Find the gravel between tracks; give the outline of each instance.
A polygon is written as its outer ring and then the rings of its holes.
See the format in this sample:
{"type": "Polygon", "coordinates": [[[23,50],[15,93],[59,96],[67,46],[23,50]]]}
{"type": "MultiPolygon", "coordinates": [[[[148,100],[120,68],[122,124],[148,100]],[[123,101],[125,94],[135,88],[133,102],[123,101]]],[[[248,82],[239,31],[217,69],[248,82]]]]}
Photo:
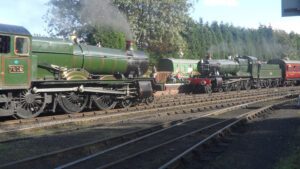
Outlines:
{"type": "MultiPolygon", "coordinates": [[[[164,116],[160,117],[158,116],[151,118],[147,119],[141,119],[129,120],[118,123],[86,129],[76,131],[76,130],[71,131],[67,132],[62,132],[58,134],[52,134],[36,137],[34,139],[30,139],[15,141],[11,143],[0,143],[0,151],[5,153],[1,153],[0,158],[0,163],[4,163],[21,159],[31,156],[53,151],[72,146],[84,143],[98,139],[102,139],[115,136],[127,132],[137,130],[143,128],[149,127],[163,122],[190,117],[194,117],[198,114],[187,113],[189,114],[180,114],[169,116],[164,116]]],[[[253,105],[256,106],[264,106],[265,102],[253,105]]],[[[227,115],[223,115],[224,118],[227,115]]]]}
{"type": "MultiPolygon", "coordinates": [[[[202,156],[192,160],[196,163],[190,163],[192,164],[184,167],[189,168],[220,169],[254,169],[258,168],[265,169],[273,169],[278,162],[280,158],[288,154],[291,150],[289,149],[290,145],[297,141],[295,138],[295,134],[300,124],[300,110],[296,107],[297,103],[292,103],[283,106],[279,109],[273,111],[273,113],[253,121],[235,132],[235,134],[227,139],[227,143],[220,146],[211,148],[206,151],[205,157],[202,156]]],[[[294,169],[300,169],[300,165],[299,167],[294,169]]]]}

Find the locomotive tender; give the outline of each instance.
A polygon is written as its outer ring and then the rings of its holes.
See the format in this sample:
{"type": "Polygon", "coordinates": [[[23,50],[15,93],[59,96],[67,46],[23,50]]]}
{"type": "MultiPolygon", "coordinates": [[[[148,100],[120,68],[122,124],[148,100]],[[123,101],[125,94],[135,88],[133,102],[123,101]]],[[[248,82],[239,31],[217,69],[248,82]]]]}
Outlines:
{"type": "Polygon", "coordinates": [[[191,90],[194,92],[204,92],[206,93],[245,89],[246,90],[253,88],[263,88],[283,86],[294,85],[298,84],[300,80],[300,62],[295,60],[275,59],[271,60],[267,63],[261,63],[256,57],[252,56],[245,56],[232,59],[228,59],[216,60],[208,59],[204,61],[203,60],[199,61],[197,68],[201,75],[193,78],[189,78],[191,90]]]}
{"type": "Polygon", "coordinates": [[[148,70],[149,60],[145,53],[138,51],[133,51],[133,42],[130,41],[126,42],[126,51],[105,48],[88,45],[84,43],[79,43],[76,39],[72,40],[64,40],[45,38],[34,38],[24,27],[0,24],[0,50],[2,78],[0,80],[0,116],[16,116],[20,118],[29,118],[36,117],[46,109],[55,112],[58,106],[67,113],[77,113],[86,108],[90,108],[94,105],[101,110],[105,110],[113,108],[118,104],[122,107],[127,107],[136,102],[144,101],[150,105],[154,100],[153,93],[158,90],[163,90],[163,85],[156,83],[153,78],[142,78],[141,76],[148,70]]]}

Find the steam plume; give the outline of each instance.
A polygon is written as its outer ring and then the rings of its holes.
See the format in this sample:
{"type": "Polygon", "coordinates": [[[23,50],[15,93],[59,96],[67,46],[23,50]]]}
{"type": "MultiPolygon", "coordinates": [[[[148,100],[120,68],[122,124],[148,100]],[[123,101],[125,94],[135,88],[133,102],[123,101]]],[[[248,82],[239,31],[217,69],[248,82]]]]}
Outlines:
{"type": "Polygon", "coordinates": [[[133,40],[133,35],[130,28],[130,24],[129,24],[126,16],[122,13],[115,7],[113,6],[112,2],[109,1],[111,0],[82,0],[83,6],[82,10],[81,11],[81,16],[84,21],[90,24],[94,25],[98,25],[118,31],[123,33],[127,36],[127,40],[133,40]]]}

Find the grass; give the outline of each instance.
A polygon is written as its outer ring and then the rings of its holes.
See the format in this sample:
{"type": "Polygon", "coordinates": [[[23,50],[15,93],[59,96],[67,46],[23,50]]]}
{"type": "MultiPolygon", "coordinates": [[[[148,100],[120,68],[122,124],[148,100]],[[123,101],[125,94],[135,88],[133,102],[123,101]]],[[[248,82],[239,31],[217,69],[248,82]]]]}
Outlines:
{"type": "MultiPolygon", "coordinates": [[[[291,149],[291,153],[290,154],[286,156],[281,158],[279,162],[275,167],[274,169],[300,169],[300,135],[300,127],[298,127],[296,135],[296,139],[294,140],[299,140],[292,144],[290,151],[291,149]]],[[[300,115],[300,111],[298,111],[299,117],[300,115]]]]}

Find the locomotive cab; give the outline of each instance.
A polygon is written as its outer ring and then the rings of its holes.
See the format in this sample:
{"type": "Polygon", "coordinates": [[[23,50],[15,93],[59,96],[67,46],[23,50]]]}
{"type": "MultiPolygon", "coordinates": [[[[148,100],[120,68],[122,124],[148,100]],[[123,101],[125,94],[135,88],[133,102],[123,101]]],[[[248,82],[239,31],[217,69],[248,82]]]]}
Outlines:
{"type": "Polygon", "coordinates": [[[31,35],[24,27],[0,24],[0,53],[2,64],[1,62],[2,70],[2,75],[0,87],[5,89],[26,88],[30,87],[30,82],[35,79],[35,69],[32,69],[33,66],[35,66],[36,60],[33,59],[31,55],[31,35]]]}

